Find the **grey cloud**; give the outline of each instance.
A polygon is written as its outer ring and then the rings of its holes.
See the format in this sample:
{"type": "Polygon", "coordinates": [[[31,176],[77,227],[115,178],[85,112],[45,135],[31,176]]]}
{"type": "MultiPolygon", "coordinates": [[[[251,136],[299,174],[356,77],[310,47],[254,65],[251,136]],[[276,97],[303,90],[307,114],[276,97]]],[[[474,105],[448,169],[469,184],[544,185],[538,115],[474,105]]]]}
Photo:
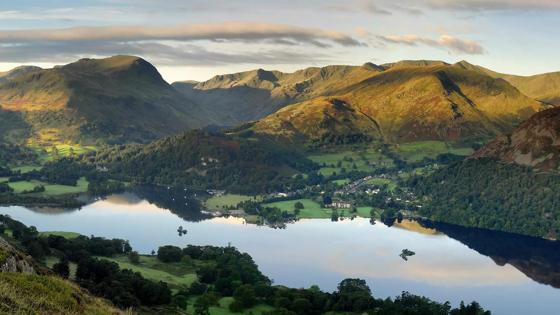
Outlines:
{"type": "Polygon", "coordinates": [[[485,50],[477,41],[460,39],[449,35],[443,35],[436,39],[427,38],[414,35],[402,35],[400,36],[378,36],[378,39],[385,43],[396,44],[401,44],[411,46],[415,46],[420,44],[435,47],[447,48],[451,53],[462,54],[477,55],[484,54],[485,50]]]}
{"type": "Polygon", "coordinates": [[[59,42],[98,41],[126,41],[159,40],[193,41],[200,40],[240,40],[254,42],[281,39],[323,47],[330,43],[334,43],[344,46],[360,46],[365,45],[350,36],[340,32],[326,30],[265,23],[253,23],[228,22],[224,23],[180,25],[179,26],[159,27],[125,26],[91,27],[81,27],[57,29],[11,30],[0,31],[0,42],[7,43],[20,43],[44,41],[59,42]]]}
{"type": "Polygon", "coordinates": [[[556,0],[467,0],[469,1],[461,0],[428,0],[427,4],[434,8],[441,9],[465,11],[495,11],[518,10],[537,10],[560,9],[560,1],[556,0]]]}
{"type": "Polygon", "coordinates": [[[198,66],[240,64],[282,64],[328,62],[334,60],[328,54],[307,54],[294,51],[289,51],[277,49],[258,49],[247,52],[224,53],[214,50],[209,50],[201,46],[190,44],[170,45],[154,42],[110,43],[85,41],[83,42],[77,41],[75,42],[58,42],[54,43],[44,42],[37,42],[15,45],[0,45],[0,57],[3,61],[19,63],[32,62],[67,63],[83,57],[102,57],[120,54],[128,54],[141,56],[159,65],[186,66],[198,66]]]}

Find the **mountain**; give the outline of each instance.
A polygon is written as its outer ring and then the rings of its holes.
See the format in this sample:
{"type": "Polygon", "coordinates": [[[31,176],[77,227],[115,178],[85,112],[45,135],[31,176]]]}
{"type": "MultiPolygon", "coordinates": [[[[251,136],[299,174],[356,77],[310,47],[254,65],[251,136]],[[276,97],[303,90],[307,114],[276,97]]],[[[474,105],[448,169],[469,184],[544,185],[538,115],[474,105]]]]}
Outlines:
{"type": "Polygon", "coordinates": [[[117,56],[104,59],[83,59],[70,64],[49,69],[36,69],[0,84],[0,120],[13,125],[9,137],[37,144],[49,144],[65,142],[84,143],[94,143],[99,140],[103,142],[143,142],[189,129],[201,127],[209,123],[201,114],[203,110],[184,97],[163,80],[161,76],[153,66],[141,58],[130,56],[117,56]]]}
{"type": "Polygon", "coordinates": [[[222,125],[235,125],[264,117],[289,104],[295,103],[321,96],[334,95],[352,85],[362,81],[384,69],[369,63],[362,66],[341,66],[337,65],[320,68],[316,67],[308,68],[291,73],[285,73],[278,71],[269,71],[261,69],[225,75],[218,75],[205,82],[194,82],[190,81],[173,83],[174,87],[188,98],[199,104],[211,112],[222,125]]]}
{"type": "Polygon", "coordinates": [[[39,67],[33,66],[20,66],[8,71],[4,72],[0,72],[0,84],[16,78],[23,75],[37,71],[43,70],[39,67]]]}
{"type": "Polygon", "coordinates": [[[541,170],[550,171],[560,171],[560,108],[553,108],[538,113],[534,115],[510,134],[501,136],[485,146],[474,154],[472,158],[493,158],[508,163],[514,163],[531,167],[541,170]]]}
{"type": "Polygon", "coordinates": [[[307,101],[290,105],[254,123],[251,127],[254,132],[296,139],[302,139],[314,143],[337,143],[368,139],[376,139],[388,142],[401,142],[421,140],[469,140],[488,139],[505,132],[509,132],[522,121],[543,108],[542,104],[526,96],[506,81],[492,77],[481,71],[466,69],[462,66],[430,61],[406,61],[398,63],[383,65],[367,71],[367,76],[362,76],[356,80],[345,80],[344,86],[327,96],[313,98],[307,101]]]}
{"type": "Polygon", "coordinates": [[[465,68],[484,72],[493,77],[504,79],[517,88],[524,94],[541,102],[557,106],[560,105],[560,72],[554,72],[529,76],[521,76],[499,73],[479,66],[473,65],[465,61],[462,61],[457,64],[465,68]]]}

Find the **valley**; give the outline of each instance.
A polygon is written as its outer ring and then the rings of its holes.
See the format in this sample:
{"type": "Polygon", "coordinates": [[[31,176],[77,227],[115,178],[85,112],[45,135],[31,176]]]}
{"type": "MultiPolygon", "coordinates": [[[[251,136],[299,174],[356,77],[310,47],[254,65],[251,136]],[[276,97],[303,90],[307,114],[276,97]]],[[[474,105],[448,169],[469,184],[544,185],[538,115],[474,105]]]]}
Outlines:
{"type": "MultiPolygon", "coordinates": [[[[140,314],[194,313],[225,314],[283,314],[284,309],[299,314],[326,314],[359,313],[356,309],[338,305],[340,280],[362,278],[375,293],[362,296],[369,309],[397,308],[415,295],[400,295],[405,291],[433,298],[421,300],[446,314],[461,315],[466,311],[460,301],[475,301],[499,315],[522,309],[544,315],[557,311],[549,300],[558,298],[558,258],[546,252],[556,248],[560,230],[559,215],[558,132],[553,83],[547,93],[531,90],[532,79],[506,76],[465,62],[405,61],[379,65],[312,67],[290,73],[260,70],[217,76],[208,81],[166,83],[156,68],[140,57],[116,56],[102,59],[85,59],[52,69],[20,68],[0,77],[0,93],[0,213],[38,228],[41,234],[31,229],[29,239],[23,239],[6,220],[4,237],[22,247],[43,266],[53,272],[68,264],[68,278],[95,296],[104,298],[123,310],[132,305],[140,314]],[[221,279],[207,279],[206,271],[220,265],[222,256],[251,258],[251,277],[232,274],[231,266],[223,266],[221,279]],[[109,289],[112,280],[141,283],[159,294],[151,295],[127,283],[116,296],[109,289]],[[119,239],[116,252],[105,253],[90,246],[108,249],[111,240],[79,237],[80,234],[119,239]],[[260,289],[275,295],[254,297],[243,305],[242,292],[260,289]],[[159,250],[182,253],[178,260],[163,261],[159,250]],[[107,270],[111,277],[98,283],[95,268],[107,270]],[[484,245],[496,238],[509,252],[484,245]],[[322,298],[313,308],[296,299],[322,298]],[[220,254],[211,258],[199,255],[200,247],[220,254]],[[73,241],[85,247],[88,254],[75,252],[73,241]],[[490,300],[486,295],[501,287],[500,294],[490,300]],[[519,303],[509,302],[513,295],[519,303]],[[442,261],[435,258],[452,255],[442,261]]],[[[476,303],[470,305],[478,315],[486,314],[476,303]]]]}

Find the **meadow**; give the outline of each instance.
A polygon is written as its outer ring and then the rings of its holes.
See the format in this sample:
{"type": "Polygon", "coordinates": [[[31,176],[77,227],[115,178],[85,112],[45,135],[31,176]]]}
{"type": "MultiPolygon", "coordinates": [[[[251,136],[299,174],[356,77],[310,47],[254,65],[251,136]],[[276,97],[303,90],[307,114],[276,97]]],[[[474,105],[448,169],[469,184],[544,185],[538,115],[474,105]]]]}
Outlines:
{"type": "Polygon", "coordinates": [[[34,180],[32,181],[26,181],[10,182],[8,185],[13,189],[15,193],[21,193],[25,191],[30,191],[34,188],[41,185],[45,187],[45,191],[40,194],[49,196],[53,196],[69,194],[73,194],[87,192],[88,186],[88,181],[82,177],[78,181],[76,186],[72,186],[53,184],[46,183],[39,181],[34,180]]]}
{"type": "Polygon", "coordinates": [[[141,255],[140,260],[138,264],[132,264],[127,256],[118,256],[110,258],[104,257],[98,257],[101,259],[105,259],[117,263],[121,269],[129,269],[135,272],[139,272],[146,278],[158,282],[163,281],[169,284],[170,288],[175,289],[184,288],[189,286],[197,280],[196,270],[196,266],[194,262],[165,263],[158,260],[156,256],[141,255]]]}
{"type": "MultiPolygon", "coordinates": [[[[319,203],[313,200],[309,199],[297,199],[291,200],[281,201],[263,204],[263,206],[268,207],[276,207],[280,209],[289,213],[294,213],[295,207],[295,203],[300,202],[303,204],[304,208],[300,210],[298,217],[304,219],[322,219],[331,218],[332,212],[332,208],[325,208],[321,207],[319,203]]],[[[369,218],[370,216],[371,207],[357,207],[357,211],[356,215],[362,217],[369,218]]],[[[337,209],[339,215],[349,216],[351,213],[351,209],[337,209]]]]}
{"type": "Polygon", "coordinates": [[[230,194],[225,194],[220,196],[213,196],[209,198],[205,201],[205,205],[207,209],[212,210],[222,210],[228,207],[234,207],[241,202],[250,200],[254,200],[256,197],[256,200],[260,200],[263,198],[259,196],[255,197],[246,195],[230,194]]]}

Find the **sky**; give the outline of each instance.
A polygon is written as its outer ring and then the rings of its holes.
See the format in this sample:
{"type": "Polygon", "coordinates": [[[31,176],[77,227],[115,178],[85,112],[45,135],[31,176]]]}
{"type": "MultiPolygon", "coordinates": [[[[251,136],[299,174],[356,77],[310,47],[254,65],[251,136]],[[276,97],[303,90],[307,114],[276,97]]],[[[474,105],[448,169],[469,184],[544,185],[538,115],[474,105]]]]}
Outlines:
{"type": "Polygon", "coordinates": [[[358,65],[368,62],[379,64],[407,59],[443,60],[451,63],[464,60],[505,73],[528,75],[560,70],[560,35],[560,0],[281,0],[213,0],[80,0],[20,0],[0,2],[0,71],[5,71],[19,65],[35,65],[46,67],[69,63],[81,58],[100,58],[118,54],[137,55],[154,64],[168,82],[183,80],[206,80],[215,75],[259,68],[292,72],[305,67],[338,64],[358,65]]]}

